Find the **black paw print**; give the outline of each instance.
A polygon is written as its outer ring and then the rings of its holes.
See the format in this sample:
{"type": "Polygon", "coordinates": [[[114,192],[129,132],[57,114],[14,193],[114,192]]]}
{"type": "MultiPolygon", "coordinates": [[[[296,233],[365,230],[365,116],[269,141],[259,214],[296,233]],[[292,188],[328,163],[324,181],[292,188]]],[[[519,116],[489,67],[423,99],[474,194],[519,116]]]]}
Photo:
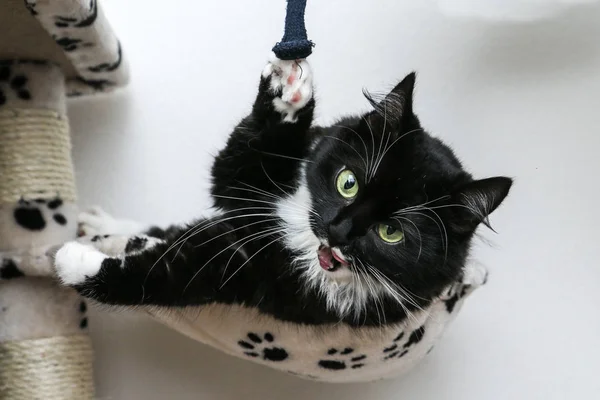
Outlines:
{"type": "Polygon", "coordinates": [[[329,359],[318,360],[319,367],[330,370],[343,370],[348,368],[357,369],[361,368],[365,365],[364,360],[368,357],[364,354],[358,355],[354,355],[354,349],[350,348],[346,348],[340,351],[340,350],[333,348],[328,350],[327,355],[332,357],[329,359]],[[334,355],[337,359],[332,359],[334,355]]]}
{"type": "Polygon", "coordinates": [[[12,75],[11,67],[6,65],[4,66],[0,66],[0,106],[6,103],[7,99],[7,95],[4,88],[2,82],[8,84],[8,88],[20,99],[25,100],[31,100],[31,94],[27,88],[26,85],[28,81],[27,77],[23,75],[12,75]]]}
{"type": "Polygon", "coordinates": [[[238,341],[238,345],[245,350],[244,354],[250,357],[256,358],[261,356],[264,360],[277,362],[286,360],[289,356],[288,352],[284,349],[279,347],[275,347],[271,345],[274,341],[274,336],[270,333],[265,333],[262,338],[256,334],[251,332],[247,334],[247,340],[242,340],[238,341]]]}
{"type": "Polygon", "coordinates": [[[54,23],[56,27],[63,28],[70,27],[72,24],[77,22],[78,20],[75,18],[70,17],[56,16],[55,19],[54,17],[55,21],[54,23]]]}
{"type": "Polygon", "coordinates": [[[384,360],[398,359],[403,357],[409,352],[409,348],[414,345],[421,341],[425,333],[425,327],[421,325],[421,327],[413,331],[409,336],[407,341],[403,344],[401,343],[405,336],[405,332],[400,332],[393,340],[391,345],[383,349],[384,360]]]}
{"type": "Polygon", "coordinates": [[[109,80],[103,79],[85,79],[81,77],[78,77],[74,79],[80,83],[88,86],[97,91],[103,91],[108,87],[114,86],[117,84],[116,83],[109,80]]]}
{"type": "Polygon", "coordinates": [[[18,268],[14,261],[10,259],[4,259],[0,265],[0,280],[6,280],[24,276],[23,272],[20,270],[18,268]]]}
{"type": "Polygon", "coordinates": [[[66,37],[62,37],[52,36],[57,44],[62,47],[65,52],[71,52],[76,50],[81,47],[90,47],[94,45],[91,43],[83,42],[83,40],[75,38],[66,37]]]}
{"type": "Polygon", "coordinates": [[[60,28],[73,27],[80,28],[89,26],[93,24],[97,18],[98,13],[97,4],[96,0],[90,0],[89,14],[82,19],[73,18],[71,17],[55,16],[55,26],[60,28]]]}
{"type": "Polygon", "coordinates": [[[122,59],[122,50],[120,42],[118,42],[117,55],[117,59],[113,62],[107,62],[103,63],[93,66],[89,67],[88,70],[95,73],[106,72],[110,72],[116,70],[121,65],[122,59]]]}
{"type": "Polygon", "coordinates": [[[85,301],[81,301],[79,305],[79,311],[82,316],[79,326],[83,330],[87,329],[88,325],[88,319],[86,315],[87,309],[87,305],[85,301]]]}
{"type": "Polygon", "coordinates": [[[52,200],[38,199],[31,201],[21,199],[18,204],[13,213],[15,221],[18,225],[25,229],[33,231],[41,231],[46,227],[47,222],[42,211],[41,207],[47,207],[52,213],[52,219],[58,224],[63,226],[67,224],[67,220],[64,215],[58,209],[63,205],[63,201],[59,197],[52,200]]]}

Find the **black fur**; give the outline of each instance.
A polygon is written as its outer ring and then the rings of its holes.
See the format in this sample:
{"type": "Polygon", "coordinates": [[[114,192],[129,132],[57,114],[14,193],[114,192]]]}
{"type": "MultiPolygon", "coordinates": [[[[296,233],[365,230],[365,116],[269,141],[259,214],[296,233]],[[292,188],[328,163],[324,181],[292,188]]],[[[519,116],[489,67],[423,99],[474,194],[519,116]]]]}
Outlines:
{"type": "MultiPolygon", "coordinates": [[[[241,304],[252,306],[279,319],[308,324],[319,324],[343,321],[352,325],[375,325],[382,324],[372,299],[361,316],[339,314],[326,308],[324,298],[308,287],[297,266],[291,265],[296,253],[285,245],[276,231],[282,222],[275,214],[274,200],[297,189],[305,159],[307,184],[317,216],[311,215],[313,232],[318,237],[340,247],[347,256],[372,266],[411,295],[415,304],[405,304],[410,310],[425,306],[447,286],[460,280],[474,230],[506,197],[512,182],[507,177],[476,181],[464,170],[450,148],[424,132],[412,108],[412,95],[415,77],[412,73],[380,102],[370,99],[376,110],[359,117],[344,118],[332,127],[311,127],[316,101],[312,100],[299,112],[297,122],[284,122],[272,103],[275,95],[269,90],[270,78],[261,79],[258,95],[251,112],[234,130],[225,147],[216,158],[212,170],[214,204],[227,213],[212,220],[203,220],[189,226],[150,230],[147,234],[164,239],[165,243],[123,258],[106,258],[98,274],[77,287],[80,292],[101,302],[122,305],[152,304],[179,307],[212,303],[241,304]],[[335,177],[345,167],[355,172],[361,189],[355,199],[348,201],[336,192],[335,177]],[[379,223],[394,225],[405,233],[405,240],[395,246],[383,242],[375,231],[379,223]],[[372,177],[365,167],[366,157],[373,158],[386,143],[390,145],[372,177]],[[397,219],[392,219],[393,213],[408,209],[397,219]]],[[[390,297],[381,299],[386,323],[397,323],[406,317],[406,311],[390,297]]],[[[421,340],[423,329],[412,332],[405,348],[421,340]]],[[[320,367],[338,369],[344,362],[323,360],[320,367]]],[[[258,342],[250,337],[239,345],[248,350],[258,342]]]]}

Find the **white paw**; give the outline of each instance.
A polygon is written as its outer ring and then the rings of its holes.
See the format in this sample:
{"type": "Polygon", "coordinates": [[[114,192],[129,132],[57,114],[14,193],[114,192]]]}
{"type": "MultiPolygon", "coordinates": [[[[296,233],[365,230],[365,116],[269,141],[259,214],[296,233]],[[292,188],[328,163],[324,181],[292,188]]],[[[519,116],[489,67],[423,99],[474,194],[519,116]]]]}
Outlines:
{"type": "Polygon", "coordinates": [[[262,74],[264,78],[271,76],[271,88],[274,93],[279,93],[281,90],[281,97],[276,97],[273,101],[275,109],[284,115],[284,121],[293,122],[296,120],[296,112],[306,106],[311,99],[313,94],[312,73],[310,66],[306,60],[280,60],[273,55],[270,61],[264,69],[262,74]]]}
{"type": "Polygon", "coordinates": [[[89,210],[80,213],[78,220],[79,224],[79,236],[88,236],[105,235],[109,234],[114,235],[131,235],[139,233],[143,231],[145,227],[135,221],[116,219],[104,211],[99,207],[94,207],[89,210]]]}
{"type": "Polygon", "coordinates": [[[59,249],[55,257],[55,267],[57,275],[62,283],[66,285],[76,285],[85,282],[86,278],[95,276],[100,270],[102,263],[107,256],[90,245],[77,242],[68,242],[59,249]]]}
{"type": "Polygon", "coordinates": [[[475,262],[470,262],[467,266],[464,273],[463,284],[467,286],[471,286],[473,289],[483,285],[487,282],[488,276],[488,270],[482,265],[475,262]]]}

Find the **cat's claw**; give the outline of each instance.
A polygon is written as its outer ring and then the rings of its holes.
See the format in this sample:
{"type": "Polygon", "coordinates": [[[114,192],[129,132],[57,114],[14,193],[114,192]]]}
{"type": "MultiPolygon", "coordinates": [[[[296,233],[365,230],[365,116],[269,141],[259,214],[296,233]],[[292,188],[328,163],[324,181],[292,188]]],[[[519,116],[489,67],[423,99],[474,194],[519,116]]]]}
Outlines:
{"type": "Polygon", "coordinates": [[[307,105],[312,98],[313,94],[312,73],[310,66],[306,60],[281,60],[273,56],[263,71],[263,78],[271,77],[270,84],[271,91],[277,96],[273,99],[273,104],[276,110],[284,116],[284,121],[291,122],[296,122],[296,113],[307,105]]]}

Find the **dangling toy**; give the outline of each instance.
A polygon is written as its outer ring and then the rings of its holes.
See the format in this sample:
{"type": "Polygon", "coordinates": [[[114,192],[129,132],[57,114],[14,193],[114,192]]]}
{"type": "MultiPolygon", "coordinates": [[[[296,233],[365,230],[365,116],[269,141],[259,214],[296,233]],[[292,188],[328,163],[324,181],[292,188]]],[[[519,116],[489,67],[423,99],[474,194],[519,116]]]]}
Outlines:
{"type": "Polygon", "coordinates": [[[304,17],[306,5],[306,0],[288,0],[286,14],[284,35],[281,41],[274,46],[273,51],[278,58],[282,60],[294,60],[307,58],[312,52],[313,42],[308,40],[304,17]]]}

